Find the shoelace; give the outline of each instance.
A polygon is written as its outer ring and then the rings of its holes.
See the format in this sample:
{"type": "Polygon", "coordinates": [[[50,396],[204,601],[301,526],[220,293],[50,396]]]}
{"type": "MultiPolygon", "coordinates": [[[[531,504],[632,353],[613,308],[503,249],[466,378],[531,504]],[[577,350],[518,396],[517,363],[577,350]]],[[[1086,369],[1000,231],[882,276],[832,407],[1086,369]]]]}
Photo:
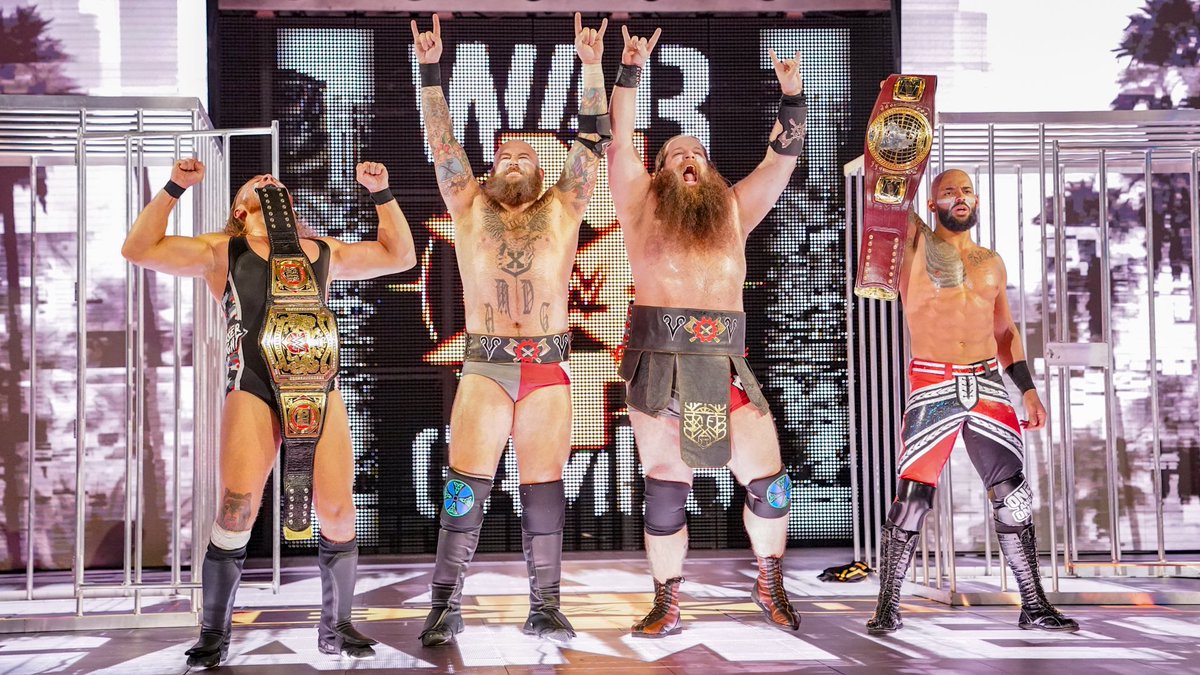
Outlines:
{"type": "Polygon", "coordinates": [[[770,596],[775,605],[782,610],[791,607],[784,587],[782,569],[777,560],[768,560],[762,572],[765,574],[770,596]]]}

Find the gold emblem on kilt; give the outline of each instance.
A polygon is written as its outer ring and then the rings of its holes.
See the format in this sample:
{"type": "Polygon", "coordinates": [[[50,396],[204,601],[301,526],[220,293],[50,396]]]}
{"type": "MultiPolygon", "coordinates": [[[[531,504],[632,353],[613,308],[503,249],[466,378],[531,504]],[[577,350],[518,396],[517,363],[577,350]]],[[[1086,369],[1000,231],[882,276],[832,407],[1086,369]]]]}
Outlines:
{"type": "Polygon", "coordinates": [[[261,339],[261,346],[271,371],[272,378],[278,386],[292,383],[311,383],[319,385],[335,377],[338,366],[338,339],[336,321],[331,311],[319,305],[293,306],[278,304],[268,310],[261,339]]]}
{"type": "Polygon", "coordinates": [[[285,427],[282,431],[286,438],[320,438],[323,420],[327,397],[323,391],[313,391],[295,392],[283,390],[279,395],[284,414],[285,427]]]}
{"type": "Polygon", "coordinates": [[[706,448],[723,439],[728,433],[728,406],[724,404],[709,404],[693,402],[686,402],[683,407],[681,429],[687,438],[701,448],[706,448]]]}
{"type": "Polygon", "coordinates": [[[885,174],[880,176],[876,184],[874,196],[877,202],[887,204],[902,204],[906,191],[906,181],[905,177],[885,174]]]}
{"type": "Polygon", "coordinates": [[[920,77],[904,76],[900,76],[895,83],[893,91],[893,98],[898,101],[913,102],[918,102],[923,98],[925,87],[925,79],[920,77]]]}
{"type": "Polygon", "coordinates": [[[932,143],[932,128],[929,120],[918,111],[907,107],[892,107],[879,114],[870,124],[867,134],[867,147],[873,159],[884,169],[894,171],[907,171],[918,167],[929,154],[932,143]]]}
{"type": "Polygon", "coordinates": [[[319,297],[319,289],[315,278],[307,260],[303,256],[271,257],[271,286],[269,290],[273,300],[277,302],[286,302],[292,298],[302,298],[307,299],[319,297]]]}
{"type": "Polygon", "coordinates": [[[684,330],[692,336],[688,342],[695,342],[719,344],[721,341],[720,337],[728,328],[723,321],[706,316],[698,318],[689,315],[689,320],[684,326],[684,330]]]}

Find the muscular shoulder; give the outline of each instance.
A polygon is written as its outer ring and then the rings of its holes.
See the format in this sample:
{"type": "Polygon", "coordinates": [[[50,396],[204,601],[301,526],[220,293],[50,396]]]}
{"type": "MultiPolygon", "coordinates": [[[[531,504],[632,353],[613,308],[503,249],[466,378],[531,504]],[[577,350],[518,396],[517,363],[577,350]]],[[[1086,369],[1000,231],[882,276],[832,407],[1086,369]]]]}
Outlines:
{"type": "Polygon", "coordinates": [[[981,269],[1003,269],[1004,265],[1000,256],[994,250],[977,246],[966,252],[965,257],[967,263],[974,268],[981,269]]]}

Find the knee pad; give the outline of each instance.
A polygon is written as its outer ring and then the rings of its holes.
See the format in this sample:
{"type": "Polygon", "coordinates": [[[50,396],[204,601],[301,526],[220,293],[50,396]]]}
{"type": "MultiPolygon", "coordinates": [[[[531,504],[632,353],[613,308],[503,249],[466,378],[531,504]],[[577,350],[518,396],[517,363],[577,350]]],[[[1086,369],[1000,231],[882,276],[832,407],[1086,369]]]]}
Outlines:
{"type": "Polygon", "coordinates": [[[686,526],[686,503],[691,487],[688,483],[660,480],[646,476],[644,494],[645,509],[644,518],[644,528],[646,533],[655,536],[668,536],[680,531],[686,526]]]}
{"type": "Polygon", "coordinates": [[[746,505],[754,514],[762,518],[773,519],[786,516],[790,509],[790,494],[792,485],[791,480],[785,469],[781,469],[778,473],[751,481],[746,487],[746,505]]]}
{"type": "Polygon", "coordinates": [[[493,479],[476,477],[460,473],[450,467],[442,494],[442,505],[440,524],[444,529],[457,532],[470,532],[481,527],[484,515],[483,507],[489,496],[493,479]]]}
{"type": "Polygon", "coordinates": [[[988,495],[993,507],[995,525],[997,533],[1018,533],[1031,524],[1033,495],[1022,473],[1019,472],[1013,476],[988,488],[988,495]]]}
{"type": "Polygon", "coordinates": [[[896,496],[889,510],[887,518],[888,522],[900,529],[911,532],[919,531],[926,516],[933,506],[933,499],[936,488],[927,484],[905,479],[898,480],[896,496]]]}
{"type": "Polygon", "coordinates": [[[566,505],[563,480],[546,483],[528,484],[521,484],[519,490],[522,507],[521,525],[524,532],[535,535],[552,534],[563,531],[566,505]]]}
{"type": "Polygon", "coordinates": [[[210,537],[210,543],[214,546],[225,551],[234,551],[245,548],[251,536],[251,530],[236,532],[232,532],[222,528],[219,524],[213,523],[210,537]]]}

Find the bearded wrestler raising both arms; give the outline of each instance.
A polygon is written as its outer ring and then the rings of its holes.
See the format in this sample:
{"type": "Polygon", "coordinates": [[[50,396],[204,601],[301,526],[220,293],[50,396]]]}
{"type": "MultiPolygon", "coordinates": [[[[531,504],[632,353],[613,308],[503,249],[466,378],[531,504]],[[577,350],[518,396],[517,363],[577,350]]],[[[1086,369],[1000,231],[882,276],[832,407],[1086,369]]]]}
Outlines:
{"type": "Polygon", "coordinates": [[[598,29],[585,28],[575,14],[575,44],[584,72],[579,99],[579,134],[568,153],[561,178],[543,194],[543,170],[531,145],[514,139],[496,148],[492,172],[482,187],[470,169],[466,153],[454,137],[449,110],[440,85],[439,61],[443,48],[438,17],[434,15],[432,32],[419,33],[415,20],[412,27],[422,80],[421,100],[428,143],[432,152],[439,188],[454,223],[458,264],[463,285],[467,336],[462,376],[452,409],[449,454],[435,567],[431,587],[431,609],[420,637],[426,647],[451,643],[464,627],[460,609],[465,571],[476,549],[486,503],[502,453],[511,434],[519,468],[523,548],[530,580],[530,610],[523,632],[555,640],[568,640],[576,634],[561,610],[559,594],[565,501],[562,471],[570,452],[571,410],[569,366],[568,288],[581,221],[594,187],[603,146],[609,135],[601,58],[606,19],[598,29]]]}
{"type": "MultiPolygon", "coordinates": [[[[267,311],[271,248],[261,195],[284,187],[271,175],[256,176],[242,186],[235,197],[225,232],[192,237],[166,236],[169,215],[186,188],[201,182],[206,168],[196,159],[177,160],[170,180],[138,216],[122,248],[122,255],[134,264],[163,273],[203,279],[214,298],[221,302],[226,316],[228,381],[222,419],[219,470],[221,500],[204,561],[202,576],[203,609],[200,639],[187,653],[189,667],[215,667],[226,657],[230,640],[232,608],[254,522],[261,503],[264,485],[281,443],[280,424],[269,366],[258,344],[267,311]]],[[[350,622],[358,557],[352,496],[354,472],[352,447],[346,408],[338,390],[329,391],[322,431],[316,444],[312,475],[312,493],[321,528],[318,558],[323,597],[318,635],[319,651],[355,658],[372,658],[375,641],[359,633],[350,622]]],[[[388,189],[388,173],[384,165],[367,161],[356,166],[357,181],[370,191],[379,220],[377,240],[347,244],[330,237],[298,239],[323,299],[332,279],[367,279],[404,271],[416,265],[413,241],[405,216],[388,189]]]]}
{"type": "Polygon", "coordinates": [[[678,593],[687,545],[685,506],[695,467],[727,466],[746,489],[744,521],[760,570],[751,596],[772,625],[795,631],[801,623],[784,590],[782,560],[786,544],[791,482],[782,463],[775,427],[764,396],[744,357],[746,325],[742,295],[746,271],[745,248],[747,237],[766,215],[788,183],[803,145],[805,116],[799,58],[782,61],[770,53],[784,95],[765,158],[754,171],[731,188],[711,163],[707,150],[696,137],[676,135],[657,154],[651,176],[634,147],[636,89],[641,70],[662,31],[657,29],[651,39],[631,37],[625,27],[621,69],[612,96],[613,142],[608,152],[611,190],[625,240],[636,288],[620,375],[626,380],[629,414],[645,476],[645,543],[655,586],[655,603],[645,618],[632,627],[634,637],[660,637],[680,631],[678,593]]]}
{"type": "Polygon", "coordinates": [[[1077,623],[1058,612],[1045,597],[1040,581],[1031,492],[1023,474],[1022,428],[999,373],[1003,367],[1020,391],[1031,431],[1043,427],[1046,419],[1007,300],[1007,274],[1002,260],[994,251],[975,245],[969,232],[978,222],[978,197],[968,174],[951,168],[934,178],[928,207],[938,216],[933,231],[911,210],[899,287],[911,341],[910,392],[901,430],[903,449],[898,461],[899,477],[895,496],[884,525],[880,547],[880,592],[874,616],[866,623],[870,634],[890,633],[902,628],[899,595],[925,517],[932,508],[937,481],[960,432],[972,462],[987,487],[1000,547],[1018,583],[1022,604],[1018,625],[1023,629],[1072,632],[1078,630],[1077,623]]]}

